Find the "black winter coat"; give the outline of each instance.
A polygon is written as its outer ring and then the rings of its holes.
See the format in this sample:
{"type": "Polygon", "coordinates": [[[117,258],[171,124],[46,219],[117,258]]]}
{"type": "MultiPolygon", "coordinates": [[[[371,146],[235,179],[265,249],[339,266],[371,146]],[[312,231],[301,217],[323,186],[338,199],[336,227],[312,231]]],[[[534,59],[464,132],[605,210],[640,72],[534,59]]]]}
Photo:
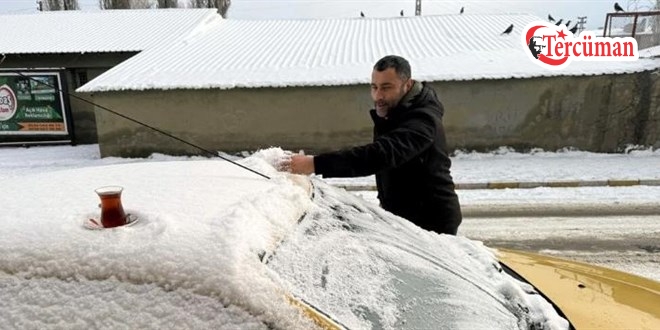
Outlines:
{"type": "Polygon", "coordinates": [[[450,172],[451,161],[448,156],[445,134],[442,122],[444,110],[433,89],[425,84],[417,95],[404,97],[404,101],[389,111],[387,119],[378,117],[375,110],[370,111],[374,124],[374,136],[373,143],[335,152],[321,154],[314,157],[315,173],[328,177],[351,177],[375,174],[378,188],[378,197],[383,208],[410,221],[427,230],[455,235],[462,220],[460,207],[450,172]]]}

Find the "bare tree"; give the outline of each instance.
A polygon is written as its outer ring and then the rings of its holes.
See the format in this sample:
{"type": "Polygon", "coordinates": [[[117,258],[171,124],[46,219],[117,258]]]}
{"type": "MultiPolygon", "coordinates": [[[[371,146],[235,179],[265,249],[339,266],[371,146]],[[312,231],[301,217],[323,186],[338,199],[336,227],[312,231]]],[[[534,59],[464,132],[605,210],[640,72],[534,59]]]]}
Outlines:
{"type": "Polygon", "coordinates": [[[138,9],[151,8],[151,1],[147,0],[99,0],[99,4],[101,9],[138,9]]]}
{"type": "Polygon", "coordinates": [[[103,9],[129,9],[131,8],[131,4],[130,0],[99,0],[100,2],[100,8],[103,9]]]}
{"type": "Polygon", "coordinates": [[[190,6],[193,8],[217,8],[219,13],[222,17],[226,17],[227,12],[231,4],[231,0],[190,0],[190,6]]]}
{"type": "Polygon", "coordinates": [[[660,9],[660,0],[655,1],[653,0],[628,0],[626,7],[628,11],[647,11],[656,10],[660,9]]]}
{"type": "Polygon", "coordinates": [[[158,8],[178,8],[178,0],[158,0],[157,2],[158,8]]]}
{"type": "Polygon", "coordinates": [[[72,10],[76,10],[80,9],[78,4],[78,0],[41,0],[42,8],[45,11],[51,11],[72,10]]]}

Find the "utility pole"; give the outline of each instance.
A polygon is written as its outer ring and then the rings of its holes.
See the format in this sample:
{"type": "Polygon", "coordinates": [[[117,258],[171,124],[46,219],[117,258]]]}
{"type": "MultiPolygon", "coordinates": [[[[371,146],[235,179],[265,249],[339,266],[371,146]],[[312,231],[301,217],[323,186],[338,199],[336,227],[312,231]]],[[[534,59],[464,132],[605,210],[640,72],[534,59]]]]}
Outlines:
{"type": "Polygon", "coordinates": [[[415,15],[416,16],[421,16],[421,0],[416,0],[415,15]]]}
{"type": "Polygon", "coordinates": [[[587,16],[582,16],[578,17],[578,22],[577,24],[578,28],[577,35],[580,35],[581,32],[584,31],[585,27],[584,29],[585,23],[586,25],[587,16]]]}
{"type": "Polygon", "coordinates": [[[38,0],[37,2],[38,6],[37,8],[39,12],[43,11],[43,4],[41,0],[38,0]]]}

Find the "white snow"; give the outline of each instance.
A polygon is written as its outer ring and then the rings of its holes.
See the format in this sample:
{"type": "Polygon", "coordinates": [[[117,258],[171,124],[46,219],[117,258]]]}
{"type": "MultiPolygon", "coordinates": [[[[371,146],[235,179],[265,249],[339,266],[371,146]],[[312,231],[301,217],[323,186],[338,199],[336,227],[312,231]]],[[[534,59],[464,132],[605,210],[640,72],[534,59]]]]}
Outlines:
{"type": "MultiPolygon", "coordinates": [[[[0,316],[0,328],[13,328],[25,324],[72,326],[81,321],[88,327],[133,327],[133,318],[156,318],[187,299],[197,300],[202,310],[189,316],[191,326],[201,321],[202,328],[224,323],[231,324],[245,319],[250,322],[271,322],[285,328],[309,328],[296,308],[287,303],[284,295],[257,257],[261,253],[271,251],[287,232],[291,231],[310,204],[307,192],[281,176],[269,181],[222,161],[204,160],[181,162],[150,162],[82,168],[17,176],[3,180],[3,212],[0,218],[0,272],[13,290],[0,290],[0,301],[24,301],[24,304],[10,305],[0,316]],[[99,218],[98,198],[93,189],[111,184],[123,186],[122,202],[126,212],[138,216],[138,222],[130,227],[108,230],[88,230],[82,224],[89,218],[99,218]],[[146,284],[154,294],[140,295],[128,284],[119,287],[127,293],[105,294],[111,307],[105,310],[94,292],[93,281],[105,282],[109,280],[138,285],[146,284]],[[33,278],[44,279],[36,282],[26,291],[32,298],[11,298],[16,290],[28,285],[16,280],[33,278]],[[154,306],[146,311],[119,308],[138,297],[143,297],[135,307],[148,302],[154,306]],[[57,311],[52,314],[33,314],[31,305],[46,303],[57,311]],[[50,277],[68,282],[81,280],[82,285],[65,284],[52,288],[50,277]],[[72,318],[66,315],[86,314],[81,308],[98,317],[72,318]],[[67,305],[60,304],[71,296],[78,297],[78,302],[67,305]],[[246,309],[258,317],[248,317],[235,311],[246,309]],[[221,306],[220,301],[228,307],[228,311],[216,316],[221,306]],[[43,303],[39,298],[41,293],[54,298],[43,303]],[[20,312],[22,317],[10,316],[20,312]],[[112,323],[104,323],[107,316],[112,323]],[[162,300],[152,298],[167,296],[162,300]]],[[[264,160],[254,157],[246,163],[256,169],[277,174],[264,160]]],[[[182,327],[183,323],[166,324],[170,328],[182,327]]]]}
{"type": "MultiPolygon", "coordinates": [[[[502,148],[490,153],[458,152],[452,158],[451,173],[456,183],[525,182],[586,181],[629,180],[660,180],[660,150],[632,148],[624,153],[608,154],[571,150],[561,150],[554,152],[535,150],[525,153],[516,152],[508,148],[502,148]]],[[[481,204],[586,203],[656,203],[660,198],[660,186],[611,187],[551,188],[543,187],[528,189],[457,190],[462,205],[481,204]]],[[[347,179],[339,178],[326,179],[330,183],[349,186],[353,185],[368,186],[376,185],[374,176],[347,179]]],[[[359,192],[364,197],[373,202],[377,202],[375,191],[359,192]]]]}
{"type": "Polygon", "coordinates": [[[135,284],[109,279],[103,281],[82,279],[61,280],[52,278],[32,278],[28,281],[21,275],[6,275],[0,271],[0,310],[4,311],[0,317],[0,326],[6,329],[85,329],[94,328],[117,329],[198,329],[207,328],[233,330],[238,328],[243,329],[269,329],[260,320],[238,307],[234,306],[224,307],[222,301],[184,289],[166,289],[154,284],[135,284]]]}
{"type": "Polygon", "coordinates": [[[654,57],[660,57],[660,45],[656,46],[640,50],[639,55],[641,57],[647,57],[651,58],[654,57]]]}
{"type": "Polygon", "coordinates": [[[84,53],[119,52],[131,51],[138,52],[161,44],[168,43],[179,37],[194,35],[206,26],[222,20],[215,9],[161,9],[159,10],[116,10],[94,11],[48,11],[31,14],[13,15],[0,15],[0,22],[2,22],[2,32],[0,36],[0,54],[84,53]]]}
{"type": "Polygon", "coordinates": [[[148,49],[111,69],[78,89],[77,92],[97,92],[135,90],[204,89],[217,89],[368,84],[371,70],[376,61],[386,55],[397,54],[405,57],[410,61],[415,79],[430,81],[522,78],[546,76],[616,74],[653,70],[660,67],[660,62],[652,59],[640,59],[635,61],[575,62],[561,70],[548,70],[532,62],[527,55],[528,50],[521,40],[522,29],[529,23],[543,19],[529,14],[481,14],[449,15],[378,18],[361,18],[253,20],[227,19],[192,37],[148,49]],[[510,35],[500,35],[512,22],[516,27],[510,35]]]}
{"type": "MultiPolygon", "coordinates": [[[[606,154],[564,149],[555,152],[538,150],[523,153],[504,148],[488,153],[458,151],[452,158],[452,175],[456,183],[477,183],[523,181],[531,182],[566,181],[586,180],[597,181],[632,179],[653,180],[660,180],[660,150],[631,147],[623,153],[606,154]]],[[[0,179],[62,169],[135,162],[171,161],[182,160],[203,160],[203,157],[177,157],[159,154],[155,154],[146,159],[110,158],[100,158],[98,145],[81,145],[76,147],[62,146],[20,148],[0,148],[0,179]]],[[[660,198],[660,186],[636,186],[615,188],[603,187],[511,189],[483,190],[458,190],[462,204],[506,203],[511,201],[532,203],[536,202],[593,203],[657,202],[660,198]]],[[[326,179],[330,184],[368,186],[376,184],[373,176],[354,178],[338,178],[326,179]]],[[[376,192],[366,192],[362,194],[372,201],[376,201],[376,192]]],[[[239,159],[226,155],[232,159],[239,159]]]]}
{"type": "Polygon", "coordinates": [[[566,324],[547,303],[525,293],[532,289],[497,271],[495,257],[477,241],[426,232],[367,203],[361,206],[360,198],[316,182],[325,195],[313,204],[308,191],[271,166],[284,155],[282,149],[263,150],[240,163],[274,178],[270,181],[221,160],[157,156],[145,161],[133,159],[98,159],[98,145],[19,148],[0,148],[0,162],[6,171],[2,173],[3,210],[0,217],[0,286],[1,328],[125,328],[129,327],[166,328],[264,328],[263,323],[289,329],[308,329],[313,326],[284,298],[287,291],[329,311],[353,328],[364,329],[373,317],[386,328],[398,327],[403,320],[415,324],[410,312],[430,298],[454,307],[467,306],[481,317],[465,319],[465,313],[447,312],[442,322],[463,327],[494,326],[493,319],[506,328],[541,322],[552,328],[566,328],[566,324]],[[138,217],[138,222],[129,227],[94,231],[82,227],[86,219],[98,217],[98,198],[93,189],[110,184],[123,186],[122,202],[126,211],[138,217]],[[422,279],[438,285],[436,294],[404,301],[410,309],[401,309],[398,293],[410,289],[395,279],[397,274],[422,279]],[[325,277],[328,290],[318,285],[324,264],[330,268],[325,277]],[[267,268],[257,256],[273,256],[267,268]],[[517,309],[517,301],[529,307],[531,313],[517,309]],[[449,293],[453,299],[439,299],[449,293]],[[376,215],[384,221],[372,221],[376,215]]]}
{"type": "Polygon", "coordinates": [[[535,149],[525,153],[517,152],[509,148],[503,147],[493,152],[485,153],[458,151],[453,158],[452,172],[464,182],[483,182],[487,179],[494,181],[539,181],[560,180],[596,180],[619,179],[660,179],[660,149],[644,148],[630,146],[621,153],[597,153],[566,149],[562,149],[554,152],[535,149]],[[485,179],[483,173],[487,173],[485,179]]]}
{"type": "MultiPolygon", "coordinates": [[[[116,10],[48,12],[18,15],[0,15],[4,30],[0,37],[0,54],[96,53],[103,52],[141,52],[79,88],[78,92],[163,89],[217,89],[367,84],[372,65],[381,57],[391,54],[398,54],[410,59],[416,79],[431,81],[497,79],[630,73],[657,69],[660,65],[653,50],[647,50],[639,60],[624,62],[576,62],[561,70],[547,70],[529,60],[526,47],[520,41],[523,26],[543,18],[519,12],[532,8],[520,4],[512,11],[498,9],[502,4],[475,4],[466,15],[458,15],[453,9],[425,10],[425,16],[401,16],[386,14],[392,10],[381,8],[383,14],[360,18],[345,14],[333,19],[328,11],[319,11],[324,18],[318,18],[303,8],[309,5],[318,9],[331,3],[295,3],[307,19],[224,19],[213,9],[116,10]],[[511,23],[515,30],[509,35],[500,35],[511,23]]],[[[359,3],[342,3],[343,11],[359,3]]],[[[241,4],[232,10],[240,12],[241,4]]]]}
{"type": "Polygon", "coordinates": [[[373,205],[361,205],[361,199],[344,191],[327,189],[327,185],[317,180],[316,189],[324,197],[310,212],[308,221],[301,223],[302,228],[281,246],[270,264],[287,281],[292,292],[304,292],[307,300],[324,310],[329,310],[350,329],[372,328],[397,329],[401,328],[420,329],[434,328],[453,329],[527,329],[536,324],[548,329],[564,329],[568,324],[556,315],[532,288],[502,273],[492,253],[480,243],[461,237],[440,235],[422,230],[408,222],[399,221],[399,217],[381,217],[384,211],[373,205]],[[529,313],[521,311],[519,306],[526,306],[533,311],[529,313]]]}

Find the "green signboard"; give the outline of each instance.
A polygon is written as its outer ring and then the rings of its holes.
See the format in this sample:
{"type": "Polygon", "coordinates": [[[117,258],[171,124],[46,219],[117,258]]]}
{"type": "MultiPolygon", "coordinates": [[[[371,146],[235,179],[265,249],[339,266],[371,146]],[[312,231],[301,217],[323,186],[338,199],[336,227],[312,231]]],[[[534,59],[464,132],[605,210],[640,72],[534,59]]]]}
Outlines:
{"type": "Polygon", "coordinates": [[[4,139],[1,136],[13,135],[18,136],[54,136],[69,135],[69,130],[61,87],[61,78],[59,72],[23,72],[19,75],[18,73],[2,72],[0,75],[0,141],[4,139]]]}

